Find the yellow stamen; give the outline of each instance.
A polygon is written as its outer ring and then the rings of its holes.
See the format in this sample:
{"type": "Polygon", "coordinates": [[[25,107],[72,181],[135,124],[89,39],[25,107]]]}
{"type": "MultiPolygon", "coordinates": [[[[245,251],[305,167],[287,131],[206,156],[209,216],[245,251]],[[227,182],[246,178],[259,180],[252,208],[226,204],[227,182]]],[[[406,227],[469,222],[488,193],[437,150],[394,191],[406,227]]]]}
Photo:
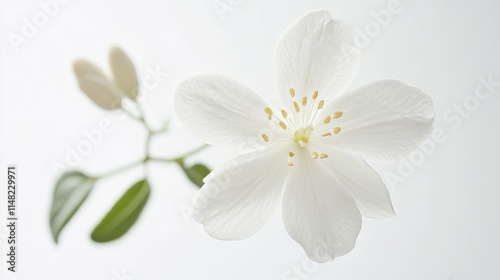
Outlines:
{"type": "Polygon", "coordinates": [[[263,138],[265,142],[269,142],[269,139],[267,135],[266,134],[262,134],[262,138],[263,138]]]}
{"type": "Polygon", "coordinates": [[[273,111],[268,107],[265,107],[264,111],[266,112],[269,120],[273,119],[272,118],[273,111]]]}
{"type": "Polygon", "coordinates": [[[331,121],[331,117],[329,116],[327,116],[324,120],[323,122],[326,124],[327,124],[331,121]]]}
{"type": "Polygon", "coordinates": [[[307,98],[305,95],[302,100],[302,105],[305,106],[307,105],[307,98]]]}
{"type": "Polygon", "coordinates": [[[290,95],[293,99],[295,96],[295,90],[292,88],[290,88],[290,95]]]}
{"type": "Polygon", "coordinates": [[[324,105],[324,100],[320,100],[319,104],[318,105],[318,109],[322,109],[324,105]]]}
{"type": "Polygon", "coordinates": [[[294,101],[293,104],[294,108],[297,113],[300,112],[300,108],[297,102],[294,101]]]}
{"type": "Polygon", "coordinates": [[[289,154],[290,157],[294,157],[295,154],[294,153],[290,151],[289,154]]]}
{"type": "Polygon", "coordinates": [[[344,112],[337,111],[339,112],[335,112],[333,119],[334,117],[334,119],[338,119],[338,118],[342,117],[343,113],[344,112]]]}
{"type": "Polygon", "coordinates": [[[288,115],[286,111],[285,110],[281,110],[281,111],[283,118],[287,118],[288,115]]]}
{"type": "Polygon", "coordinates": [[[329,132],[322,134],[322,137],[326,137],[331,136],[331,133],[329,132]]]}
{"type": "Polygon", "coordinates": [[[315,91],[312,96],[313,100],[315,100],[316,99],[318,95],[318,91],[315,91]]]}
{"type": "Polygon", "coordinates": [[[284,122],[280,121],[279,124],[283,129],[286,129],[286,124],[284,122]]]}
{"type": "Polygon", "coordinates": [[[340,133],[341,129],[340,127],[335,127],[334,130],[335,135],[336,134],[340,133]]]}
{"type": "Polygon", "coordinates": [[[319,156],[317,152],[313,152],[312,155],[314,159],[317,159],[318,157],[319,156]]]}
{"type": "Polygon", "coordinates": [[[328,158],[328,155],[323,153],[318,156],[322,159],[327,158],[328,158]]]}
{"type": "Polygon", "coordinates": [[[288,162],[288,166],[291,166],[289,167],[293,166],[293,162],[288,162]]]}

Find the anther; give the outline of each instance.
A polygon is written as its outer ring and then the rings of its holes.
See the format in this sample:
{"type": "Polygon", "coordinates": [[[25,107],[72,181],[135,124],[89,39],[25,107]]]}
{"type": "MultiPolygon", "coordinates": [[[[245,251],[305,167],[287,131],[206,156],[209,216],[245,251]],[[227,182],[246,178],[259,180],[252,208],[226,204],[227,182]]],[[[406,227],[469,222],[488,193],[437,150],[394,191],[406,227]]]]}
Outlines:
{"type": "Polygon", "coordinates": [[[322,137],[327,137],[333,135],[329,132],[322,134],[322,137]]]}
{"type": "Polygon", "coordinates": [[[314,159],[317,159],[318,157],[319,156],[317,152],[313,152],[312,155],[314,159]]]}
{"type": "Polygon", "coordinates": [[[263,138],[265,142],[269,142],[269,139],[267,135],[266,134],[262,134],[262,138],[263,138]]]}
{"type": "Polygon", "coordinates": [[[279,125],[284,129],[286,129],[287,128],[285,123],[281,121],[280,120],[279,125]]]}
{"type": "Polygon", "coordinates": [[[305,106],[307,105],[307,98],[305,95],[302,100],[302,105],[305,106]]]}
{"type": "Polygon", "coordinates": [[[342,117],[343,113],[343,112],[338,111],[337,113],[336,111],[333,117],[334,119],[338,119],[338,118],[342,117]]]}
{"type": "Polygon", "coordinates": [[[335,135],[336,134],[340,133],[341,129],[340,127],[335,127],[334,130],[335,135]]]}
{"type": "Polygon", "coordinates": [[[315,100],[316,99],[318,95],[318,91],[315,91],[312,96],[313,100],[315,100]]]}
{"type": "Polygon", "coordinates": [[[288,162],[288,166],[292,167],[293,166],[293,162],[288,162]]]}
{"type": "Polygon", "coordinates": [[[295,96],[295,90],[292,88],[290,88],[290,95],[293,99],[295,96]]]}
{"type": "Polygon", "coordinates": [[[294,108],[297,113],[300,112],[300,108],[297,102],[294,101],[293,104],[294,108]]]}
{"type": "Polygon", "coordinates": [[[273,111],[268,107],[265,107],[264,111],[266,112],[269,120],[273,119],[272,118],[273,111]]]}
{"type": "Polygon", "coordinates": [[[283,118],[287,118],[288,115],[286,111],[285,110],[281,110],[281,111],[283,118]]]}
{"type": "Polygon", "coordinates": [[[328,158],[328,155],[323,153],[318,156],[322,159],[327,158],[328,158]]]}
{"type": "Polygon", "coordinates": [[[289,157],[294,157],[295,154],[294,153],[290,151],[289,153],[289,157]]]}
{"type": "Polygon", "coordinates": [[[331,117],[329,116],[327,116],[324,120],[323,122],[326,124],[327,124],[331,121],[331,117]]]}
{"type": "Polygon", "coordinates": [[[320,100],[320,101],[317,108],[320,109],[322,109],[324,105],[324,100],[320,100]]]}

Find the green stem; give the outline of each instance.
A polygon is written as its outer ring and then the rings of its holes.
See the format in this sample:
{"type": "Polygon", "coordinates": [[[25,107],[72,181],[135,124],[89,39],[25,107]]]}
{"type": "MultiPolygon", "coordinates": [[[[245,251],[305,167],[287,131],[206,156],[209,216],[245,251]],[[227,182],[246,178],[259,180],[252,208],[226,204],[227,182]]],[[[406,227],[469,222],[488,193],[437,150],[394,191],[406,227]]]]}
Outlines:
{"type": "Polygon", "coordinates": [[[126,113],[129,117],[135,120],[139,120],[139,118],[133,114],[128,110],[124,108],[122,108],[122,111],[126,113]]]}
{"type": "Polygon", "coordinates": [[[148,159],[152,161],[165,162],[176,162],[180,164],[182,163],[185,158],[195,154],[199,152],[209,146],[210,145],[205,144],[188,152],[180,156],[175,157],[171,158],[159,158],[153,157],[148,159]]]}
{"type": "Polygon", "coordinates": [[[143,125],[147,132],[147,135],[145,141],[145,146],[144,148],[145,156],[142,160],[131,163],[116,169],[92,178],[97,179],[110,176],[127,170],[136,166],[143,164],[146,172],[147,172],[147,163],[151,161],[164,162],[175,162],[181,166],[184,166],[184,159],[208,147],[208,145],[203,145],[180,156],[173,158],[157,158],[151,157],[150,152],[150,148],[152,139],[154,135],[161,133],[167,130],[168,125],[158,130],[153,130],[148,124],[145,119],[144,111],[139,103],[136,103],[139,112],[139,116],[136,116],[126,109],[122,108],[130,117],[138,121],[143,125]]]}
{"type": "Polygon", "coordinates": [[[93,178],[98,179],[114,175],[118,173],[122,172],[137,166],[152,161],[172,163],[174,162],[182,166],[185,158],[195,154],[209,146],[205,144],[184,154],[173,158],[157,158],[146,155],[145,158],[139,161],[133,162],[108,172],[102,174],[98,176],[94,176],[93,178]]]}
{"type": "Polygon", "coordinates": [[[142,109],[142,108],[139,103],[136,103],[137,108],[139,113],[139,115],[137,116],[131,113],[129,110],[124,107],[123,106],[122,110],[133,119],[141,123],[148,131],[152,131],[146,121],[144,116],[144,112],[142,109]]]}
{"type": "Polygon", "coordinates": [[[137,103],[137,107],[139,112],[139,117],[138,119],[144,126],[148,131],[151,135],[152,130],[146,121],[145,118],[144,110],[142,108],[141,104],[137,103]]]}
{"type": "Polygon", "coordinates": [[[153,134],[150,130],[148,130],[145,142],[145,154],[146,158],[149,158],[150,154],[150,150],[151,142],[153,134]]]}
{"type": "Polygon", "coordinates": [[[116,169],[109,171],[98,176],[94,176],[93,178],[98,179],[114,175],[116,174],[127,170],[140,165],[144,163],[149,159],[146,158],[139,161],[133,162],[116,169]]]}

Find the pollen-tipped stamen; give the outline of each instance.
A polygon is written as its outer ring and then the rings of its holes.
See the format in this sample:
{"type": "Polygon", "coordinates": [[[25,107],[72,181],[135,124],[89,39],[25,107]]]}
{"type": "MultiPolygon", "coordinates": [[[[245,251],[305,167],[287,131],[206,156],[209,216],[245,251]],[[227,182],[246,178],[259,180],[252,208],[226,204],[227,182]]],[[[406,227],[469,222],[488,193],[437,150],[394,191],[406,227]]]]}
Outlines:
{"type": "Polygon", "coordinates": [[[341,130],[341,128],[339,127],[335,127],[333,131],[334,131],[335,134],[339,134],[341,130]]]}
{"type": "Polygon", "coordinates": [[[293,166],[293,158],[295,155],[296,154],[291,151],[289,151],[288,156],[289,154],[288,166],[293,166]]]}
{"type": "Polygon", "coordinates": [[[297,102],[295,101],[293,101],[293,105],[295,110],[297,113],[300,112],[300,108],[297,102]]]}
{"type": "Polygon", "coordinates": [[[320,100],[317,109],[318,107],[318,110],[323,108],[324,106],[324,100],[320,100]]]}
{"type": "Polygon", "coordinates": [[[262,134],[262,137],[265,142],[269,142],[269,138],[266,134],[262,134]]]}
{"type": "Polygon", "coordinates": [[[264,110],[267,115],[268,119],[271,120],[272,120],[273,111],[269,107],[265,107],[264,110]]]}
{"type": "Polygon", "coordinates": [[[335,112],[335,113],[333,117],[334,119],[338,119],[343,116],[343,112],[339,111],[335,112]]]}

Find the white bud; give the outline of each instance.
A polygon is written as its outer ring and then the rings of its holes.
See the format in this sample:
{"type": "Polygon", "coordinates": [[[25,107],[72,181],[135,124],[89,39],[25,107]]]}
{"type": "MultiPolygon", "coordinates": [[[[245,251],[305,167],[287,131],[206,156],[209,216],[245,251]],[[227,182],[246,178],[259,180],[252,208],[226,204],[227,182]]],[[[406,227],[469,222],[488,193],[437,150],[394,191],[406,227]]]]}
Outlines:
{"type": "Polygon", "coordinates": [[[123,50],[118,47],[113,47],[110,52],[110,64],[113,75],[117,86],[122,90],[124,95],[134,100],[137,98],[139,85],[137,76],[135,68],[132,62],[129,57],[125,54],[123,50]]]}
{"type": "Polygon", "coordinates": [[[102,72],[95,66],[91,63],[85,60],[78,60],[73,63],[73,68],[81,89],[93,102],[102,108],[108,110],[117,109],[121,107],[121,99],[122,95],[120,90],[106,78],[102,72]]]}

